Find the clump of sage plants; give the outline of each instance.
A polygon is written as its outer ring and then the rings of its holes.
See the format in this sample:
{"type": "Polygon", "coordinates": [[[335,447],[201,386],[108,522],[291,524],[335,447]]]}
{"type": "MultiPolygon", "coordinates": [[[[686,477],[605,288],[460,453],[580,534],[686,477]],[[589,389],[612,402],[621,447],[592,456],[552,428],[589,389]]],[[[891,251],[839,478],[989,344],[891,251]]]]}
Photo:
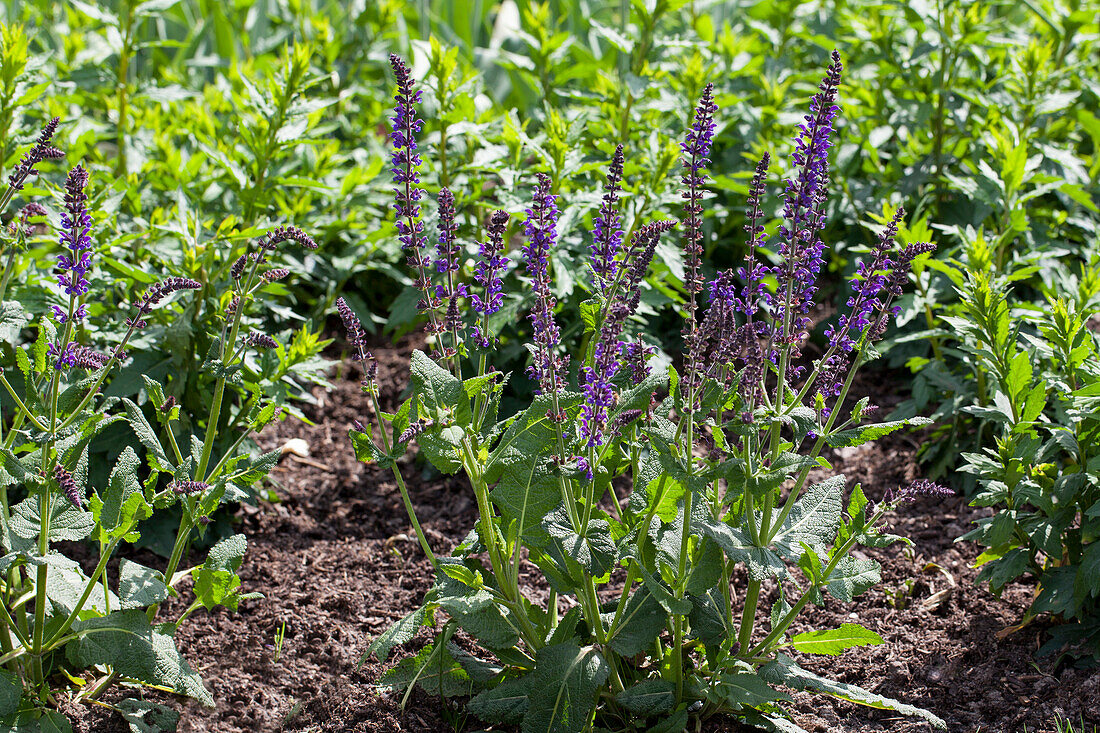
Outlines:
{"type": "MultiPolygon", "coordinates": [[[[278,452],[253,457],[241,447],[246,439],[279,415],[279,405],[227,400],[227,385],[240,382],[244,351],[277,348],[270,335],[242,331],[241,319],[258,289],[290,273],[269,265],[280,244],[291,242],[313,249],[315,243],[300,229],[281,226],[262,237],[232,266],[233,292],[221,299],[222,325],[204,366],[215,385],[210,414],[180,416],[181,408],[160,383],[144,375],[151,416],[129,399],[107,396],[104,391],[153,312],[204,287],[198,280],[175,276],[151,284],[117,321],[123,333],[108,337],[112,317],[97,318],[99,343],[88,343],[89,305],[106,297],[97,291],[96,260],[106,249],[88,194],[94,187],[87,170],[78,164],[66,177],[56,240],[55,287],[45,312],[30,313],[22,302],[3,300],[0,315],[5,370],[0,370],[0,543],[0,723],[21,730],[69,731],[69,722],[56,709],[59,674],[88,674],[75,701],[97,701],[112,684],[152,687],[185,695],[213,707],[214,699],[174,644],[174,631],[195,610],[223,606],[235,610],[242,600],[258,596],[243,592],[237,573],[245,551],[245,538],[238,534],[215,543],[202,564],[188,568],[183,562],[192,541],[222,502],[237,500],[276,463],[278,452]],[[114,578],[108,564],[125,545],[138,541],[143,521],[178,504],[182,512],[169,559],[161,570],[121,557],[114,578]],[[88,459],[93,448],[111,439],[104,430],[117,423],[127,423],[135,440],[121,449],[105,484],[91,485],[88,459]],[[160,607],[186,578],[191,578],[193,599],[175,619],[164,619],[160,607]],[[95,564],[90,574],[57,543],[86,541],[95,564]],[[237,431],[225,453],[213,450],[219,434],[237,431]]],[[[52,225],[47,204],[27,201],[2,234],[4,272],[0,284],[1,301],[13,270],[27,254],[27,241],[44,236],[52,225]]],[[[0,206],[6,209],[43,164],[66,156],[50,143],[60,123],[55,117],[11,173],[0,206]]],[[[173,729],[177,713],[150,702],[130,698],[112,707],[142,730],[173,729]]]]}
{"type": "Polygon", "coordinates": [[[590,298],[581,306],[587,333],[574,354],[562,343],[550,266],[558,235],[558,202],[550,176],[539,173],[522,224],[522,264],[530,286],[530,376],[538,392],[527,407],[502,420],[497,411],[508,376],[491,368],[496,338],[491,328],[509,258],[508,213],[493,212],[472,278],[463,278],[466,266],[449,190],[440,191],[434,252],[422,212],[425,192],[419,188],[418,93],[405,62],[391,56],[398,87],[392,135],[398,233],[422,294],[433,352],[413,352],[410,396],[394,414],[380,411],[376,375],[360,324],[345,302],[338,305],[356,355],[365,362],[363,387],[373,400],[374,426],[357,425],[350,435],[360,458],[392,469],[418,539],[438,573],[424,603],[375,640],[367,652],[383,660],[422,626],[443,625],[434,642],[387,672],[382,684],[471,697],[467,709],[485,721],[520,725],[523,731],[577,732],[590,729],[674,731],[716,714],[730,714],[774,730],[797,730],[784,713],[785,689],[809,690],[945,724],[932,713],[813,674],[788,654],[838,654],[848,647],[883,643],[877,634],[856,624],[791,634],[791,626],[809,604],[824,604],[826,594],[846,604],[879,581],[879,565],[851,553],[859,545],[880,547],[904,540],[884,530],[883,516],[903,500],[947,491],[924,481],[874,503],[831,471],[822,450],[863,444],[905,426],[906,422],[875,423],[867,397],[850,404],[854,376],[888,326],[913,260],[933,248],[927,244],[895,246],[899,209],[854,277],[847,307],[826,331],[826,352],[810,364],[801,356],[827,248],[821,238],[829,186],[829,151],[842,65],[836,52],[797,134],[778,233],[765,233],[767,155],[761,160],[750,185],[747,262],[706,281],[701,260],[709,157],[718,111],[710,85],[704,89],[682,144],[683,220],[649,222],[624,235],[621,194],[625,149],[615,150],[591,233],[590,298]],[[480,514],[474,531],[448,555],[436,554],[421,528],[396,462],[412,441],[439,471],[467,475],[480,514]],[[647,270],[662,239],[681,239],[686,260],[682,365],[652,370],[646,347],[632,334],[647,270]],[[520,580],[525,562],[538,567],[550,589],[537,601],[520,580]],[[757,607],[769,588],[776,599],[761,622],[757,607]],[[459,628],[477,641],[480,652],[455,643],[459,628]],[[779,254],[771,266],[759,253],[767,246],[779,254]]]}

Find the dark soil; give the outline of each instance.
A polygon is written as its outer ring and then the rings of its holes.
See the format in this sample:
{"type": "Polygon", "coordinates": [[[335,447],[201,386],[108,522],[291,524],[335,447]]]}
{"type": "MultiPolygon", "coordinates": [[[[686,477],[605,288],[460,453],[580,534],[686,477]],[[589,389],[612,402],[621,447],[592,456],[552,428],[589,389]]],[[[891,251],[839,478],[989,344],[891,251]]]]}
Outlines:
{"type": "MultiPolygon", "coordinates": [[[[241,576],[245,589],[262,593],[266,599],[246,603],[236,615],[224,610],[192,616],[178,635],[181,651],[202,674],[218,705],[213,711],[183,702],[180,730],[224,733],[283,730],[349,732],[478,730],[477,723],[443,707],[438,699],[415,692],[402,712],[399,694],[379,693],[373,685],[383,668],[373,659],[359,670],[358,663],[369,642],[389,624],[417,606],[432,577],[412,532],[391,474],[356,461],[345,433],[351,422],[369,412],[355,380],[338,377],[336,390],[316,393],[320,403],[308,412],[315,426],[287,420],[260,437],[266,449],[299,437],[309,444],[309,458],[288,455],[272,475],[281,502],[239,510],[240,530],[250,541],[241,576]],[[282,650],[276,650],[276,634],[286,625],[282,650]]],[[[893,520],[895,531],[913,538],[915,547],[866,551],[883,564],[883,583],[849,605],[834,601],[808,611],[795,631],[856,621],[882,635],[885,645],[850,650],[840,657],[804,657],[798,662],[815,672],[929,709],[948,721],[951,731],[1006,733],[1054,731],[1059,717],[1100,725],[1100,672],[1053,667],[1052,660],[1034,660],[1044,629],[1036,623],[1001,638],[1002,632],[1020,621],[1035,587],[1022,584],[1011,585],[999,600],[974,584],[976,547],[954,542],[974,516],[960,499],[906,506],[893,520]]],[[[400,467],[428,537],[438,552],[452,548],[475,522],[476,504],[461,481],[432,474],[410,459],[400,467]]],[[[914,436],[896,435],[872,445],[829,456],[837,470],[860,482],[871,499],[916,477],[914,436]]],[[[795,695],[796,723],[809,731],[927,731],[930,726],[891,713],[801,693],[795,695]]],[[[396,348],[376,348],[383,404],[394,405],[407,378],[409,343],[396,348]]],[[[125,724],[96,708],[76,720],[77,731],[125,731],[125,724]]],[[[869,380],[864,391],[889,406],[886,379],[869,380]]],[[[707,731],[737,731],[737,724],[714,722],[707,731]]],[[[411,654],[427,640],[424,634],[403,648],[411,654]]],[[[161,695],[155,698],[179,708],[181,704],[161,695]]]]}

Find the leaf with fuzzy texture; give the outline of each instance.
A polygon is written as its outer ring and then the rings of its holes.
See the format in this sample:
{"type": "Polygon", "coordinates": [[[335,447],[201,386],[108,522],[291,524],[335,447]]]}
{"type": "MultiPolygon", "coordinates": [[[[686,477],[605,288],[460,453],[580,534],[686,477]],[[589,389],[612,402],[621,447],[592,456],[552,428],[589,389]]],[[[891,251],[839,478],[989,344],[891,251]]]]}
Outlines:
{"type": "Polygon", "coordinates": [[[666,713],[671,710],[675,701],[675,686],[667,680],[653,678],[645,680],[620,692],[615,699],[617,703],[639,718],[645,718],[666,713]]]}
{"type": "Polygon", "coordinates": [[[838,563],[836,567],[826,580],[826,588],[831,595],[844,602],[851,602],[854,597],[861,594],[878,583],[881,579],[879,564],[875,560],[846,557],[838,563]]]}
{"type": "Polygon", "coordinates": [[[66,655],[71,663],[82,668],[97,665],[111,665],[116,673],[150,684],[163,686],[197,700],[207,707],[214,707],[214,701],[198,676],[179,652],[169,631],[175,628],[170,624],[151,626],[144,610],[115,611],[109,615],[76,622],[72,627],[79,637],[66,644],[66,655]]]}
{"type": "Polygon", "coordinates": [[[594,647],[579,647],[573,641],[541,648],[536,654],[536,665],[529,678],[528,708],[523,718],[522,733],[581,733],[588,728],[595,705],[597,694],[610,674],[610,667],[594,647]]]}
{"type": "Polygon", "coordinates": [[[821,693],[870,707],[898,712],[904,715],[920,718],[928,722],[938,729],[947,730],[946,724],[942,719],[930,712],[871,692],[856,686],[827,679],[800,667],[789,657],[780,652],[775,660],[766,664],[760,668],[760,675],[771,684],[780,684],[798,690],[807,690],[821,693]]]}
{"type": "Polygon", "coordinates": [[[706,520],[697,520],[697,524],[703,533],[717,543],[731,560],[745,563],[751,577],[755,580],[764,580],[770,577],[785,578],[789,573],[782,559],[771,549],[756,546],[744,532],[723,522],[708,519],[706,520]]]}
{"type": "Polygon", "coordinates": [[[360,668],[374,654],[380,662],[385,662],[389,656],[392,649],[411,640],[424,622],[425,608],[422,607],[403,617],[388,628],[371,643],[359,661],[360,668]]]}
{"type": "Polygon", "coordinates": [[[850,429],[835,432],[826,436],[825,443],[832,447],[845,447],[858,446],[878,439],[909,425],[917,426],[931,424],[932,420],[922,417],[913,417],[903,420],[865,425],[850,429]]]}
{"type": "Polygon", "coordinates": [[[801,542],[816,547],[827,547],[833,542],[839,529],[845,480],[843,476],[834,476],[823,482],[811,486],[797,501],[773,541],[778,552],[792,562],[797,562],[801,554],[801,542]]]}

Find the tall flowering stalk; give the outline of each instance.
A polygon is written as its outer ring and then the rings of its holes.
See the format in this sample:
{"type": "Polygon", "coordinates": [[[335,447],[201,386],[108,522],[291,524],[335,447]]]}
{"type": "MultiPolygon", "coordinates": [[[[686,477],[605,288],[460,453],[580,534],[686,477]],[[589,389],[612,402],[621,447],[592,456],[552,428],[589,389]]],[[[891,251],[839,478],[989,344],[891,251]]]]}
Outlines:
{"type": "Polygon", "coordinates": [[[776,399],[781,400],[785,379],[797,377],[801,369],[793,364],[798,354],[797,344],[802,341],[810,324],[809,315],[817,289],[816,280],[823,263],[825,245],[819,236],[825,221],[829,179],[828,154],[833,121],[839,108],[835,103],[843,69],[839,53],[833,51],[831,63],[819,87],[819,93],[811,98],[809,111],[800,127],[791,161],[798,173],[787,181],[783,214],[784,222],[779,231],[781,242],[779,252],[784,262],[775,270],[778,286],[774,328],[768,351],[769,358],[779,363],[780,372],[776,399]],[[777,343],[779,348],[779,355],[772,349],[777,343]]]}
{"type": "MultiPolygon", "coordinates": [[[[688,303],[683,331],[685,352],[691,353],[698,333],[697,312],[698,303],[697,297],[704,289],[704,279],[701,271],[703,213],[702,198],[706,181],[705,169],[709,164],[709,157],[716,125],[714,116],[718,109],[713,97],[713,84],[706,84],[694,112],[691,125],[681,146],[682,156],[681,163],[684,170],[681,180],[684,187],[681,195],[685,202],[684,207],[683,234],[685,257],[685,289],[688,295],[688,303]]],[[[693,394],[695,386],[695,364],[690,364],[688,375],[689,392],[693,394]]]]}
{"type": "MultiPolygon", "coordinates": [[[[560,331],[552,315],[557,301],[552,294],[549,270],[549,255],[556,242],[556,225],[559,212],[556,203],[556,195],[551,193],[551,179],[541,172],[537,177],[537,183],[524,225],[526,241],[522,248],[525,259],[525,269],[530,277],[535,296],[535,305],[529,317],[532,324],[534,347],[534,362],[526,371],[537,382],[540,393],[556,395],[565,378],[568,362],[567,358],[557,353],[560,342],[560,331]]],[[[565,418],[559,414],[555,418],[565,418]]]]}
{"type": "Polygon", "coordinates": [[[460,247],[457,241],[457,227],[455,219],[455,201],[453,193],[448,188],[442,188],[438,196],[438,254],[435,264],[436,272],[444,276],[444,281],[435,286],[435,295],[438,302],[443,306],[444,314],[441,325],[443,332],[451,334],[453,341],[452,346],[442,345],[442,357],[455,369],[457,364],[456,358],[461,341],[461,335],[464,325],[459,309],[459,299],[467,296],[466,285],[457,282],[456,278],[461,268],[460,247]]]}
{"type": "MultiPolygon", "coordinates": [[[[488,239],[480,244],[480,259],[475,269],[473,278],[482,288],[482,293],[472,295],[471,302],[474,310],[480,317],[480,322],[473,328],[473,336],[479,348],[483,350],[490,349],[496,340],[489,334],[488,317],[499,311],[503,304],[503,277],[508,267],[508,258],[503,254],[504,248],[503,238],[509,217],[506,211],[498,210],[491,215],[487,228],[488,239]]],[[[485,372],[483,367],[478,373],[485,372]]]]}
{"type": "Polygon", "coordinates": [[[624,164],[624,147],[620,144],[616,149],[607,174],[600,206],[598,212],[593,221],[591,253],[591,263],[597,289],[605,294],[609,286],[615,279],[619,265],[617,259],[622,245],[623,235],[621,215],[619,209],[619,200],[624,164]]]}
{"type": "Polygon", "coordinates": [[[441,304],[431,283],[430,260],[426,254],[427,238],[424,232],[424,224],[420,217],[420,201],[425,192],[420,187],[419,167],[422,163],[416,137],[424,123],[418,118],[416,105],[421,102],[422,92],[414,89],[415,81],[407,64],[397,54],[391,54],[389,60],[397,82],[395,113],[391,118],[391,138],[393,150],[391,156],[395,200],[394,207],[398,237],[409,265],[416,273],[415,287],[423,294],[417,308],[428,314],[431,334],[440,335],[443,327],[437,314],[441,304]]]}
{"type": "Polygon", "coordinates": [[[23,189],[27,179],[38,174],[37,165],[45,161],[64,158],[64,152],[52,145],[52,139],[55,134],[60,122],[59,117],[53,117],[44,127],[32,148],[23,156],[13,169],[8,180],[8,187],[0,198],[0,212],[5,209],[15,194],[23,189]]]}

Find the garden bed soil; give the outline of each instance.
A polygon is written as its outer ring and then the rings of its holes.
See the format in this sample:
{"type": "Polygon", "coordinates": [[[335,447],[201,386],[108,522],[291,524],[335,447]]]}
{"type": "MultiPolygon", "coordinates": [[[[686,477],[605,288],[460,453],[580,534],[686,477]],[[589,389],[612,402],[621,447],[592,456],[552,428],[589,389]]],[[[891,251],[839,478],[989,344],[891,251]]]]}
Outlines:
{"type": "MultiPolygon", "coordinates": [[[[280,502],[239,508],[239,529],[250,542],[241,575],[244,589],[264,594],[265,599],[245,602],[239,612],[198,613],[186,622],[177,637],[182,652],[203,676],[218,705],[212,711],[153,692],[151,698],[183,709],[180,731],[222,733],[292,730],[343,733],[478,731],[480,724],[417,690],[402,710],[399,693],[379,692],[373,685],[384,668],[372,658],[360,669],[359,661],[371,639],[418,605],[433,576],[411,531],[392,474],[355,461],[346,432],[353,420],[367,418],[366,400],[356,385],[357,365],[346,363],[333,391],[316,390],[317,404],[305,410],[315,425],[286,420],[260,437],[264,448],[278,447],[294,437],[307,441],[310,456],[287,455],[272,475],[280,502]],[[277,651],[276,636],[285,623],[285,640],[277,651]]],[[[976,547],[954,542],[975,515],[960,499],[905,505],[892,520],[896,532],[910,536],[916,545],[865,551],[883,564],[883,583],[849,605],[830,599],[825,607],[810,609],[793,631],[857,622],[881,634],[884,645],[850,650],[839,657],[805,657],[798,660],[812,671],[929,709],[946,720],[951,731],[1009,733],[1054,731],[1058,717],[1100,725],[1100,671],[1072,669],[1032,657],[1045,632],[1038,622],[999,639],[1022,618],[1035,586],[1015,583],[998,599],[974,584],[976,547]]],[[[428,538],[438,551],[449,551],[473,525],[477,510],[471,492],[459,478],[441,477],[410,458],[400,466],[428,538]]],[[[830,456],[836,469],[862,485],[871,500],[917,477],[914,455],[918,445],[913,434],[896,434],[877,443],[830,456]]],[[[800,693],[794,695],[795,722],[810,732],[930,731],[927,724],[887,712],[800,693]]],[[[375,348],[384,405],[394,405],[406,380],[411,343],[375,348]]],[[[126,731],[125,723],[102,708],[73,710],[77,732],[126,731]]],[[[890,408],[889,379],[869,378],[864,391],[890,408]]],[[[743,730],[732,721],[708,721],[707,732],[743,730]]],[[[399,649],[400,655],[413,653],[428,640],[425,632],[399,649]]],[[[115,691],[106,698],[109,702],[130,691],[115,691]]]]}

